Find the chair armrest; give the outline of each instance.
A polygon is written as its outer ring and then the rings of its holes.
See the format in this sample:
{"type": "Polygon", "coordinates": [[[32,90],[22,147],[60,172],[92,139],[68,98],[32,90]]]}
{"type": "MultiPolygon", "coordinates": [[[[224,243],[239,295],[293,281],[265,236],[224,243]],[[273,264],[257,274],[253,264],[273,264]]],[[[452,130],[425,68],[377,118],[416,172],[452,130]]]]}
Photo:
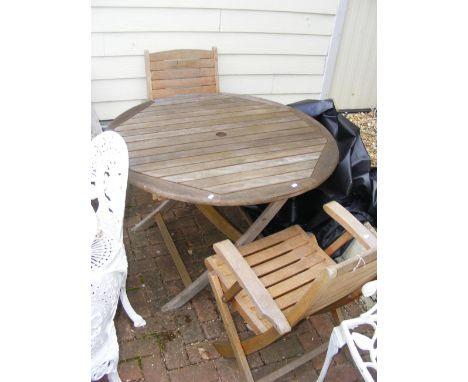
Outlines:
{"type": "Polygon", "coordinates": [[[277,305],[267,290],[241,254],[231,241],[224,240],[213,245],[214,250],[223,260],[236,278],[243,290],[248,294],[261,316],[266,318],[275,328],[281,335],[291,331],[291,327],[287,319],[281,310],[277,305]]]}
{"type": "Polygon", "coordinates": [[[324,205],[323,207],[326,213],[331,217],[338,223],[358,241],[365,249],[376,248],[377,246],[377,240],[375,236],[362,224],[348,211],[345,208],[335,201],[333,201],[324,205]]]}

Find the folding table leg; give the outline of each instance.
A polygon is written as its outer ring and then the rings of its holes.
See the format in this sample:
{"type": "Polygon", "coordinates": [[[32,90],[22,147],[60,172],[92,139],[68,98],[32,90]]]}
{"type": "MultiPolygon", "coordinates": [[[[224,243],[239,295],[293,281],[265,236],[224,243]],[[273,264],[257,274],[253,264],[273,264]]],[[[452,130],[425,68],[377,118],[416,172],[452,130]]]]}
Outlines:
{"type": "Polygon", "coordinates": [[[131,230],[132,232],[136,232],[138,230],[147,228],[154,223],[153,217],[157,214],[161,214],[167,211],[171,208],[173,207],[176,202],[177,201],[173,200],[167,199],[168,200],[163,200],[152,212],[147,215],[138,223],[134,226],[133,226],[131,230]]]}
{"type": "Polygon", "coordinates": [[[185,287],[189,287],[192,281],[188,272],[173,241],[171,236],[169,232],[161,215],[159,213],[155,215],[155,220],[160,231],[164,242],[169,251],[175,265],[178,271],[183,283],[185,287]]]}
{"type": "MultiPolygon", "coordinates": [[[[262,213],[243,235],[234,243],[237,247],[253,241],[268,224],[278,212],[288,199],[284,199],[270,203],[262,213]]],[[[206,271],[198,277],[191,285],[186,288],[162,307],[161,310],[164,312],[170,311],[178,308],[182,306],[190,300],[209,284],[208,275],[208,271],[206,271]]]]}

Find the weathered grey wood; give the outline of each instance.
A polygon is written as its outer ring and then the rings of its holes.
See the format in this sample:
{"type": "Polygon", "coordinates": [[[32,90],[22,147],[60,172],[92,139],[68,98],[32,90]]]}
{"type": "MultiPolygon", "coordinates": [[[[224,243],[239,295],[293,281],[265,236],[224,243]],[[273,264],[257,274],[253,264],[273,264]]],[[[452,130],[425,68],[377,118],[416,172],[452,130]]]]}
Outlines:
{"type": "Polygon", "coordinates": [[[272,382],[276,380],[294,370],[313,359],[328,350],[328,340],[326,343],[322,344],[313,350],[308,352],[297,358],[289,362],[284,366],[264,376],[255,382],[272,382]]]}
{"type": "Polygon", "coordinates": [[[181,278],[183,283],[185,287],[188,287],[192,282],[189,274],[185,266],[175,245],[169,232],[161,215],[156,213],[155,220],[157,225],[161,233],[164,242],[167,247],[181,278]]]}
{"type": "Polygon", "coordinates": [[[172,208],[176,202],[175,200],[168,199],[163,201],[152,211],[152,212],[147,215],[138,223],[130,230],[133,232],[135,232],[141,229],[145,229],[152,225],[155,222],[153,218],[158,213],[162,214],[172,208]]]}
{"type": "MultiPolygon", "coordinates": [[[[126,113],[125,118],[118,118],[121,123],[112,125],[126,140],[129,151],[130,171],[136,174],[129,177],[130,183],[136,179],[150,190],[165,198],[207,205],[243,205],[265,203],[301,194],[319,185],[330,175],[338,160],[338,151],[335,141],[328,131],[313,119],[284,105],[254,97],[222,93],[181,95],[156,100],[136,112],[126,113]],[[287,171],[285,165],[296,164],[301,168],[294,168],[287,171]],[[315,161],[311,168],[303,162],[315,161]],[[206,185],[201,179],[207,179],[206,185]],[[189,182],[196,181],[196,185],[189,182]]],[[[161,79],[158,86],[185,84],[187,80],[183,79],[161,79]]],[[[208,81],[205,77],[200,77],[198,84],[208,81]]]]}
{"type": "Polygon", "coordinates": [[[283,199],[270,203],[261,214],[243,235],[237,240],[235,244],[237,247],[248,243],[252,242],[268,224],[279,211],[284,204],[286,203],[287,199],[283,199]]]}
{"type": "Polygon", "coordinates": [[[186,288],[176,296],[169,301],[169,302],[162,306],[161,311],[165,312],[177,309],[179,308],[189,301],[196,295],[204,289],[209,283],[208,275],[208,271],[204,271],[190,286],[186,288]]]}
{"type": "Polygon", "coordinates": [[[214,93],[219,91],[217,68],[217,51],[214,46],[211,51],[207,50],[203,50],[183,49],[151,53],[145,50],[145,63],[148,88],[148,95],[150,99],[162,98],[176,95],[198,93],[214,93]]]}

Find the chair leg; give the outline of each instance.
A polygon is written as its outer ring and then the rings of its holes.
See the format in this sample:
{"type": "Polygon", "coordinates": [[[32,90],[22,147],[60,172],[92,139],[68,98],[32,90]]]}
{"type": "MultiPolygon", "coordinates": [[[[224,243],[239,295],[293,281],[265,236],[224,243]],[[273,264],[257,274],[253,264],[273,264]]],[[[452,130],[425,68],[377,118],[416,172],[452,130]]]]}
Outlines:
{"type": "Polygon", "coordinates": [[[132,320],[134,327],[141,327],[146,325],[146,321],[139,315],[137,314],[131,305],[126,292],[126,289],[125,282],[121,289],[120,294],[120,299],[122,303],[122,305],[125,311],[131,320],[132,320]]]}
{"type": "Polygon", "coordinates": [[[337,328],[334,328],[330,337],[326,358],[323,365],[319,376],[316,382],[323,382],[324,379],[329,367],[333,357],[337,354],[339,350],[344,344],[338,332],[337,328]]]}
{"type": "Polygon", "coordinates": [[[248,364],[246,356],[242,347],[241,342],[236,330],[235,325],[228,307],[227,303],[222,301],[223,290],[217,277],[214,273],[210,272],[208,274],[209,281],[213,291],[219,311],[223,321],[231,345],[240,370],[243,375],[245,381],[250,382],[254,382],[254,380],[248,364]]]}
{"type": "Polygon", "coordinates": [[[109,382],[121,382],[121,380],[117,371],[118,370],[115,370],[108,374],[107,375],[109,382]]]}

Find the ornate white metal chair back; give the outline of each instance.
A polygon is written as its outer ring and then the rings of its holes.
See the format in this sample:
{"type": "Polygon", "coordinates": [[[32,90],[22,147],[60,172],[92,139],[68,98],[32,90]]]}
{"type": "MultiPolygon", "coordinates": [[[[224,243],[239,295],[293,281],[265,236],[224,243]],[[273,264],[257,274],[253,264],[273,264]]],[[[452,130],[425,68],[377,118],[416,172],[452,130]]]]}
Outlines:
{"type": "Polygon", "coordinates": [[[96,136],[92,141],[91,185],[94,191],[93,193],[99,204],[98,208],[96,212],[98,223],[98,228],[106,231],[114,237],[119,242],[122,238],[122,232],[128,173],[128,152],[125,141],[119,134],[111,131],[107,131],[96,136]]]}
{"type": "MultiPolygon", "coordinates": [[[[332,332],[327,353],[326,358],[317,382],[322,382],[324,379],[329,366],[333,357],[343,345],[348,345],[349,350],[355,364],[366,382],[374,382],[374,378],[370,371],[372,369],[377,373],[377,303],[370,309],[356,318],[342,321],[339,326],[335,327],[332,332]],[[366,332],[371,332],[370,337],[353,330],[358,327],[362,327],[367,326],[366,332]]],[[[362,289],[363,295],[369,297],[377,293],[377,281],[373,281],[365,284],[362,289]]]]}

